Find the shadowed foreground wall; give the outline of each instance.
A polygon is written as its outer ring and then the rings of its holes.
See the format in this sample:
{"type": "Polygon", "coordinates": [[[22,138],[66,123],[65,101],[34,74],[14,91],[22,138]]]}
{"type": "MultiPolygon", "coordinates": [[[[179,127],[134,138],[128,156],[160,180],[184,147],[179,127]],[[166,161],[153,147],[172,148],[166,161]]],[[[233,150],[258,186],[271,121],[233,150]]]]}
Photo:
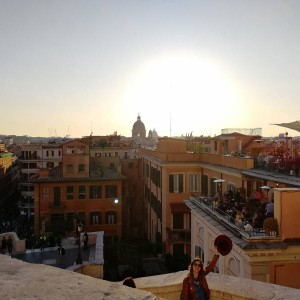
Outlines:
{"type": "MultiPolygon", "coordinates": [[[[68,271],[45,265],[29,264],[5,255],[0,255],[0,277],[1,299],[81,299],[125,299],[147,300],[158,299],[179,299],[182,281],[187,272],[185,271],[155,276],[134,279],[138,289],[129,288],[119,283],[114,283],[68,271]]],[[[235,277],[211,273],[207,277],[211,292],[211,300],[221,300],[225,299],[242,300],[250,299],[265,300],[277,300],[281,299],[300,300],[300,290],[288,288],[276,285],[235,277]]]]}

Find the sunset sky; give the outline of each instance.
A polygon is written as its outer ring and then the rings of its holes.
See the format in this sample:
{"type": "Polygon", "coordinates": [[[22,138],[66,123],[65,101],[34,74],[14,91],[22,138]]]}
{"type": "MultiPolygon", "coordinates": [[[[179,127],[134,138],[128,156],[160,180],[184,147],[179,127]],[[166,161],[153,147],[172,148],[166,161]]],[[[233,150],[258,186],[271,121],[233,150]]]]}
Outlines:
{"type": "Polygon", "coordinates": [[[155,129],[160,136],[178,136],[193,132],[194,136],[220,134],[222,128],[262,128],[263,136],[274,136],[286,131],[292,136],[300,135],[295,131],[269,124],[300,120],[299,98],[300,94],[300,1],[278,0],[159,0],[50,0],[0,0],[0,134],[9,134],[39,136],[64,136],[79,137],[89,135],[106,135],[115,133],[131,137],[131,129],[139,113],[147,131],[155,129]]]}

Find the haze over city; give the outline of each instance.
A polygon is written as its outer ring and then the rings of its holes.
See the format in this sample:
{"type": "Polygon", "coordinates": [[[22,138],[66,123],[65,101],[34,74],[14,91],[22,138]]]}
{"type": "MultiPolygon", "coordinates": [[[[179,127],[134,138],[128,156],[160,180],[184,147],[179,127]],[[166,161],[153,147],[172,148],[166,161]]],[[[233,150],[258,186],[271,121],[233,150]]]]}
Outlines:
{"type": "MultiPolygon", "coordinates": [[[[145,1],[75,1],[33,1],[0,1],[0,75],[1,83],[0,92],[1,110],[0,133],[21,135],[42,136],[52,135],[78,137],[94,134],[103,135],[115,133],[131,137],[132,126],[139,113],[147,131],[154,128],[160,135],[184,135],[191,132],[195,135],[209,135],[220,134],[222,128],[262,128],[263,136],[273,136],[288,130],[271,124],[299,120],[300,68],[300,2],[296,0],[208,1],[181,1],[177,0],[145,1]]],[[[297,131],[289,130],[290,135],[297,135],[297,131]]]]}

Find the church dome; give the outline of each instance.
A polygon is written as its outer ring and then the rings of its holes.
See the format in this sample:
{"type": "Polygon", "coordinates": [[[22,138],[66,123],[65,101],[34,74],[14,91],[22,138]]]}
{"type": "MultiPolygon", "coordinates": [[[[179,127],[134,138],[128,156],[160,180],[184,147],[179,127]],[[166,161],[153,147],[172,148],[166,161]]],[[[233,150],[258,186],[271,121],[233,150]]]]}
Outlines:
{"type": "Polygon", "coordinates": [[[133,126],[132,130],[135,131],[145,131],[145,126],[143,122],[142,122],[140,117],[138,114],[137,120],[133,125],[133,126]]]}
{"type": "Polygon", "coordinates": [[[140,116],[138,114],[137,121],[133,124],[132,133],[132,138],[134,139],[135,143],[141,145],[146,137],[146,131],[144,123],[141,120],[140,116]]]}

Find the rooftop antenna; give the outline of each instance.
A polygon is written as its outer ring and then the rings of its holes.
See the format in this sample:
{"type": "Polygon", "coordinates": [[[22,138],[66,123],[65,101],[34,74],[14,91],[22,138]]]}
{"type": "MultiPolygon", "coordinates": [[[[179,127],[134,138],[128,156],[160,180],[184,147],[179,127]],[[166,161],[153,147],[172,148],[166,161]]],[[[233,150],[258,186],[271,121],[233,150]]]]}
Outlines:
{"type": "Polygon", "coordinates": [[[93,132],[93,125],[91,120],[91,132],[90,136],[92,136],[93,132]]]}

